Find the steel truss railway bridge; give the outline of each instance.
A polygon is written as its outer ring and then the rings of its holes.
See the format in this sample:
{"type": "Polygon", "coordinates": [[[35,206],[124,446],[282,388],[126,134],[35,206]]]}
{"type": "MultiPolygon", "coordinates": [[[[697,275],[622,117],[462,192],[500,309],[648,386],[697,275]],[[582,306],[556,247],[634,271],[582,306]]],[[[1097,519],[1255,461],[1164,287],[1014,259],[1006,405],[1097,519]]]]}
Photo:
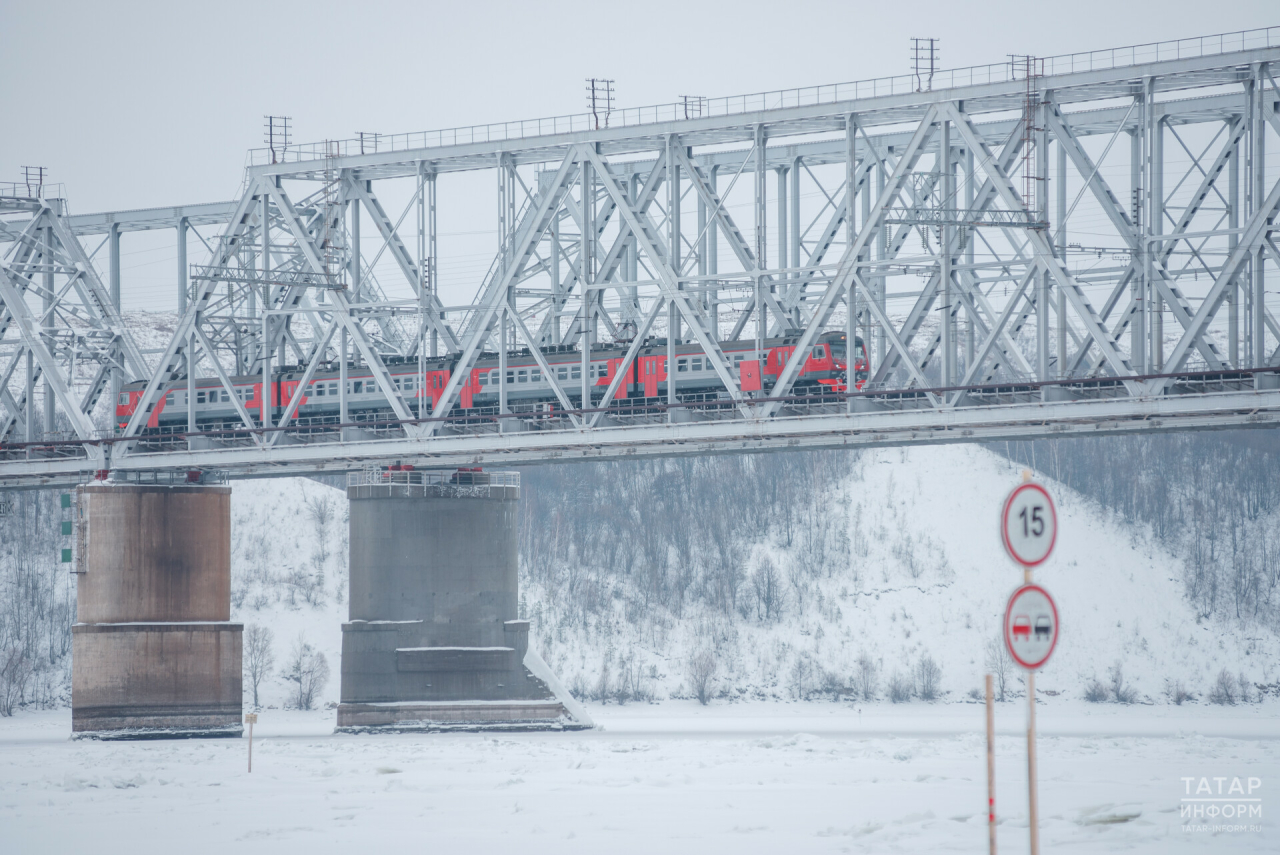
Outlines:
{"type": "Polygon", "coordinates": [[[77,482],[96,472],[141,480],[180,470],[219,470],[235,477],[344,470],[398,460],[426,467],[1238,427],[1274,427],[1280,417],[1280,250],[1277,246],[1280,27],[1210,37],[845,84],[458,129],[253,150],[238,200],[176,208],[72,216],[47,188],[0,187],[0,483],[16,487],[77,482]],[[496,176],[499,237],[491,265],[464,306],[445,305],[436,260],[438,235],[450,212],[437,205],[437,185],[474,171],[496,176]],[[125,231],[167,229],[177,237],[179,320],[163,350],[142,351],[120,314],[120,238],[125,231]],[[622,370],[596,399],[587,386],[587,349],[611,344],[628,365],[642,346],[671,348],[694,342],[726,391],[711,401],[680,398],[616,400],[622,370]],[[538,362],[558,405],[536,409],[509,402],[506,370],[500,371],[498,407],[461,409],[460,380],[480,355],[524,352],[538,362]],[[863,337],[870,353],[870,377],[860,392],[813,397],[793,387],[808,349],[828,329],[863,337]],[[297,417],[301,391],[320,368],[339,365],[371,373],[391,410],[376,421],[350,414],[344,386],[339,416],[324,423],[297,417]],[[147,417],[171,388],[192,390],[198,378],[217,378],[235,401],[239,420],[209,428],[189,406],[185,431],[147,432],[147,417]],[[746,391],[721,342],[788,336],[797,348],[770,388],[746,391]],[[234,395],[232,376],[268,376],[286,366],[305,380],[277,411],[252,412],[234,395]],[[449,353],[456,365],[437,400],[402,395],[388,368],[449,353]],[[568,347],[583,355],[582,386],[549,373],[545,353],[568,347]],[[121,384],[146,381],[142,402],[124,428],[112,422],[121,384]],[[204,264],[187,263],[188,230],[216,226],[204,264]],[[107,244],[106,275],[98,274],[89,244],[107,244]]]}

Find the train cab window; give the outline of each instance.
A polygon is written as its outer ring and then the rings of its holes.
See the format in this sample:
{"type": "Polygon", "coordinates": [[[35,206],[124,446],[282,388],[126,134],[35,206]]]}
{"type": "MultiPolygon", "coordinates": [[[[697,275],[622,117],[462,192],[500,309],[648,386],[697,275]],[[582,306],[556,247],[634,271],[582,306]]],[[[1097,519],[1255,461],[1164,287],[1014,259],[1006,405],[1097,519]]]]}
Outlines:
{"type": "Polygon", "coordinates": [[[122,393],[119,395],[118,406],[127,406],[129,403],[129,393],[122,393]]]}
{"type": "Polygon", "coordinates": [[[684,358],[678,359],[676,364],[678,373],[683,373],[688,371],[688,360],[684,358]]]}
{"type": "Polygon", "coordinates": [[[517,371],[517,382],[523,384],[528,382],[528,371],[525,369],[521,369],[517,371]]]}
{"type": "Polygon", "coordinates": [[[826,356],[825,347],[822,345],[815,345],[812,350],[812,358],[817,359],[824,359],[826,356]]]}
{"type": "MultiPolygon", "coordinates": [[[[703,361],[701,357],[696,357],[691,359],[691,366],[690,370],[694,372],[701,372],[703,369],[703,361]]],[[[710,364],[710,360],[708,358],[708,368],[710,364]]]]}
{"type": "Polygon", "coordinates": [[[832,355],[834,359],[840,360],[844,359],[846,355],[846,344],[844,340],[832,341],[831,344],[832,355]]]}

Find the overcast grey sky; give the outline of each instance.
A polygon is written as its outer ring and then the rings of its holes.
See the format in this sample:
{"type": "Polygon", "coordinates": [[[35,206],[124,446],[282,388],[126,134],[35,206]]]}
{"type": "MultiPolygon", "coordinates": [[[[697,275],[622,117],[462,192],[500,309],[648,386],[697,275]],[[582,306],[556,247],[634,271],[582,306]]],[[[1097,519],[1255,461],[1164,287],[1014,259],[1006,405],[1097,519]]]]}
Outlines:
{"type": "MultiPolygon", "coordinates": [[[[0,181],[18,180],[21,165],[43,165],[65,187],[73,213],[227,200],[238,195],[247,148],[261,146],[265,113],[292,116],[295,143],[354,136],[356,131],[395,133],[582,112],[586,76],[614,78],[620,107],[670,102],[682,95],[728,95],[910,73],[910,37],[939,36],[943,68],[1003,62],[1010,53],[1053,55],[1280,24],[1276,0],[1238,0],[1213,4],[1183,0],[1075,0],[1069,3],[989,2],[840,3],[821,0],[621,3],[515,2],[430,3],[378,2],[76,2],[0,0],[0,181]]],[[[487,177],[460,175],[441,183],[440,285],[446,301],[466,302],[491,262],[496,238],[495,195],[487,177]]],[[[168,230],[127,235],[122,245],[124,309],[176,309],[176,245],[168,230]]],[[[379,189],[390,209],[404,206],[394,187],[379,189]]],[[[389,256],[384,285],[394,292],[400,279],[389,256]]],[[[193,237],[190,261],[201,264],[205,253],[193,237]]]]}
{"type": "Polygon", "coordinates": [[[351,136],[357,129],[389,133],[581,111],[585,76],[615,77],[620,106],[670,101],[683,94],[723,95],[908,72],[910,36],[939,36],[944,68],[1002,61],[1008,53],[1055,54],[1280,24],[1280,7],[1272,0],[1218,2],[1082,0],[1066,3],[1004,2],[727,2],[563,3],[271,2],[0,2],[0,181],[17,179],[21,164],[47,165],[54,181],[64,182],[75,212],[219,200],[235,195],[247,148],[261,144],[263,114],[291,114],[297,141],[351,136]]]}

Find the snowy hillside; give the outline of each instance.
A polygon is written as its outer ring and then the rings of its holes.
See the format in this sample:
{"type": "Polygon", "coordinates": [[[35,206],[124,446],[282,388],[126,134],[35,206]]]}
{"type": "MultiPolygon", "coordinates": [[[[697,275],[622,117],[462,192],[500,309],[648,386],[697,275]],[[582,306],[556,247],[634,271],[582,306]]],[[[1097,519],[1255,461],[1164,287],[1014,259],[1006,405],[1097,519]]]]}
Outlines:
{"type": "MultiPolygon", "coordinates": [[[[830,698],[870,687],[876,699],[885,699],[894,683],[914,691],[922,656],[937,663],[941,700],[966,700],[987,670],[1005,599],[1022,577],[997,544],[996,519],[1001,500],[1020,476],[1018,467],[974,445],[880,450],[846,458],[852,466],[817,502],[836,523],[824,522],[821,545],[802,530],[791,535],[792,547],[778,531],[733,547],[742,564],[741,606],[728,614],[692,601],[679,616],[656,606],[638,619],[632,582],[605,580],[601,606],[584,616],[561,593],[522,574],[522,610],[533,622],[531,640],[574,693],[596,699],[692,697],[690,662],[697,658],[711,670],[710,692],[714,697],[772,699],[830,698]]],[[[1203,700],[1223,667],[1254,685],[1276,683],[1280,648],[1274,634],[1198,619],[1185,597],[1179,561],[1149,537],[1060,485],[1044,478],[1057,503],[1061,527],[1055,555],[1036,575],[1058,600],[1064,632],[1057,651],[1037,683],[1047,696],[1079,699],[1094,678],[1109,686],[1116,665],[1139,701],[1166,702],[1166,688],[1179,684],[1203,700]]],[[[341,623],[345,618],[346,503],[342,492],[304,479],[236,483],[233,495],[233,619],[273,628],[278,664],[301,634],[328,658],[332,675],[323,700],[337,699],[341,623]]],[[[290,684],[275,676],[263,683],[263,704],[284,704],[290,684]]],[[[1010,669],[1007,689],[1017,694],[1020,684],[1010,669]]]]}

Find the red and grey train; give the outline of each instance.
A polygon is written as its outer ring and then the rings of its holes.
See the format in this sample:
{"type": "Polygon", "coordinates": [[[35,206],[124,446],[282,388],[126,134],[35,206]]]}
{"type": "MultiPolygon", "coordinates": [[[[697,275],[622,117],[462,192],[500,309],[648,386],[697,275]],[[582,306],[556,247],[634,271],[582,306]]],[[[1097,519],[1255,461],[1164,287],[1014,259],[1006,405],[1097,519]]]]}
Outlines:
{"type": "MultiPolygon", "coordinates": [[[[655,338],[640,348],[614,398],[637,405],[665,402],[670,381],[682,401],[709,401],[727,397],[719,376],[697,343],[676,345],[674,370],[669,370],[666,341],[655,338]]],[[[845,392],[850,375],[859,390],[867,378],[867,357],[862,338],[856,338],[851,373],[845,333],[827,332],[811,348],[795,381],[793,395],[819,395],[845,392]]],[[[769,388],[796,349],[798,337],[765,339],[762,360],[755,360],[754,340],[724,341],[720,345],[744,391],[751,392],[769,388]]],[[[425,371],[420,371],[417,359],[386,359],[394,383],[414,411],[425,413],[438,402],[456,365],[457,354],[425,360],[425,371]]],[[[560,404],[537,362],[527,350],[507,356],[507,406],[532,405],[543,411],[556,409],[560,404]]],[[[316,371],[295,415],[299,425],[337,424],[340,410],[338,365],[316,371]]],[[[499,404],[499,354],[485,352],[478,357],[459,393],[460,415],[478,414],[499,404]]],[[[200,430],[234,429],[241,424],[228,392],[215,377],[203,377],[196,381],[194,411],[200,430]]],[[[391,418],[391,408],[367,366],[351,366],[347,380],[348,417],[358,421],[391,418]]],[[[170,382],[146,422],[147,433],[177,433],[187,430],[187,381],[170,382]]],[[[625,356],[625,344],[595,346],[587,363],[588,383],[592,390],[591,406],[603,406],[602,398],[625,356]]],[[[581,396],[583,366],[579,350],[570,346],[544,348],[544,357],[562,387],[577,406],[581,396]]],[[[268,384],[272,422],[277,423],[302,379],[302,368],[285,368],[268,384]]],[[[262,375],[231,377],[235,392],[250,415],[260,417],[264,401],[262,375]]],[[[116,410],[117,423],[123,428],[132,416],[145,388],[144,381],[123,385],[116,410]]]]}

